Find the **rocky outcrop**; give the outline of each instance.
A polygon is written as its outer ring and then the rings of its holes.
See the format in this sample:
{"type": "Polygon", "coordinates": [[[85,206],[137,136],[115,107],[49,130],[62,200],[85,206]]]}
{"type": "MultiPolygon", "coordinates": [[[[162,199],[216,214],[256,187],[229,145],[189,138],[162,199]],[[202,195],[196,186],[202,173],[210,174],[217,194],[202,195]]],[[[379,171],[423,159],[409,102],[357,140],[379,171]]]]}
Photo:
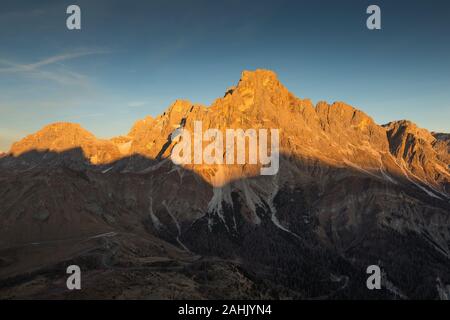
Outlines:
{"type": "Polygon", "coordinates": [[[436,139],[433,144],[433,147],[436,152],[439,159],[447,165],[448,169],[450,165],[450,134],[440,133],[432,133],[433,135],[436,139]]]}
{"type": "MultiPolygon", "coordinates": [[[[444,139],[438,139],[428,131],[418,127],[413,122],[402,120],[404,121],[391,122],[385,126],[388,136],[390,147],[390,151],[401,164],[405,166],[413,178],[420,180],[426,184],[430,184],[441,192],[448,193],[448,184],[450,180],[448,142],[444,139]]],[[[445,138],[445,135],[440,136],[445,138]]]]}

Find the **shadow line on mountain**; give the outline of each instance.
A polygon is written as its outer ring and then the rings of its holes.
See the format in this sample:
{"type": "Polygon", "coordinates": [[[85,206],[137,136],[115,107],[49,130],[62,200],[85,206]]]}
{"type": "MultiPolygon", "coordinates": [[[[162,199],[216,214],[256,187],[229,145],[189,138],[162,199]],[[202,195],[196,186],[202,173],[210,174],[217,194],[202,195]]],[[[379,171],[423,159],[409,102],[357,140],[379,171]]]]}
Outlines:
{"type": "MultiPolygon", "coordinates": [[[[154,158],[138,153],[127,155],[109,162],[96,164],[91,162],[80,146],[60,152],[33,149],[16,156],[7,154],[0,159],[0,176],[2,171],[10,175],[14,173],[19,174],[40,169],[48,169],[54,167],[65,167],[75,170],[90,170],[105,174],[109,172],[114,173],[145,174],[156,173],[165,164],[175,166],[181,175],[185,173],[191,173],[195,178],[214,188],[212,184],[194,170],[174,164],[170,158],[163,157],[161,152],[154,158]]],[[[422,190],[413,185],[404,175],[389,173],[396,183],[389,181],[378,172],[364,172],[351,166],[340,166],[325,162],[321,159],[308,157],[301,158],[289,153],[280,153],[279,170],[276,175],[283,175],[292,168],[300,176],[309,176],[312,184],[317,184],[317,177],[337,183],[344,178],[352,177],[377,183],[381,186],[388,184],[392,189],[405,190],[415,198],[429,204],[445,208],[449,207],[447,201],[429,196],[422,190]],[[284,165],[289,163],[293,165],[288,168],[284,165]]],[[[230,179],[222,187],[244,180],[271,177],[258,175],[246,175],[230,179]]],[[[212,168],[227,165],[210,165],[207,167],[212,168]]],[[[345,188],[349,185],[341,185],[345,188]]]]}

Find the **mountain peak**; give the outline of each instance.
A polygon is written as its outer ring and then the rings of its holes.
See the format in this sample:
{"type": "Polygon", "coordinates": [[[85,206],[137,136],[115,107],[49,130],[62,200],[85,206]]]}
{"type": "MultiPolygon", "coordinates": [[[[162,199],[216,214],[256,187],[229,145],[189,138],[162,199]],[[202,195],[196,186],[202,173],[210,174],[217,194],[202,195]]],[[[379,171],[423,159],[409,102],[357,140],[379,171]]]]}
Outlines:
{"type": "Polygon", "coordinates": [[[247,81],[257,79],[267,79],[278,80],[278,76],[277,75],[274,71],[270,70],[262,69],[257,69],[255,70],[244,70],[241,75],[241,81],[247,81]]]}
{"type": "Polygon", "coordinates": [[[169,114],[173,113],[180,114],[187,113],[193,107],[193,103],[192,103],[188,100],[181,99],[177,99],[168,109],[169,110],[165,113],[169,114]]]}
{"type": "Polygon", "coordinates": [[[95,136],[91,133],[80,126],[79,124],[66,122],[58,122],[47,125],[37,132],[26,137],[20,141],[13,144],[10,153],[16,156],[31,150],[42,150],[46,149],[54,151],[60,151],[79,146],[81,141],[88,141],[95,140],[95,136]]]}
{"type": "Polygon", "coordinates": [[[155,120],[154,118],[150,116],[146,116],[144,119],[138,120],[135,122],[128,134],[128,136],[134,137],[138,132],[144,130],[149,127],[152,126],[155,120]]]}
{"type": "Polygon", "coordinates": [[[65,122],[57,122],[50,124],[43,127],[39,132],[52,132],[50,131],[57,132],[76,131],[80,131],[84,132],[89,133],[88,131],[81,127],[81,125],[77,123],[65,122]]]}
{"type": "Polygon", "coordinates": [[[266,90],[272,88],[284,88],[284,86],[279,82],[278,77],[276,73],[272,71],[263,69],[257,69],[253,71],[242,71],[241,78],[236,88],[236,89],[243,88],[249,88],[264,89],[266,90]]]}
{"type": "Polygon", "coordinates": [[[429,142],[434,142],[435,138],[428,130],[421,128],[411,121],[407,120],[400,120],[394,121],[388,123],[382,126],[388,131],[386,132],[394,134],[398,133],[405,136],[409,134],[416,137],[429,142]]]}
{"type": "Polygon", "coordinates": [[[269,109],[284,108],[288,108],[294,97],[280,82],[275,72],[268,70],[259,69],[252,71],[243,71],[240,79],[237,85],[227,89],[224,97],[217,99],[211,107],[220,109],[229,114],[235,110],[247,113],[260,113],[260,117],[264,112],[270,112],[269,109]]]}
{"type": "Polygon", "coordinates": [[[62,122],[58,122],[46,126],[34,134],[29,135],[18,142],[14,143],[10,150],[10,154],[16,157],[28,152],[33,151],[45,152],[49,151],[57,153],[60,153],[74,149],[81,149],[86,157],[91,163],[96,164],[106,163],[117,159],[120,155],[118,148],[113,142],[106,140],[99,140],[91,133],[76,123],[62,122]]]}

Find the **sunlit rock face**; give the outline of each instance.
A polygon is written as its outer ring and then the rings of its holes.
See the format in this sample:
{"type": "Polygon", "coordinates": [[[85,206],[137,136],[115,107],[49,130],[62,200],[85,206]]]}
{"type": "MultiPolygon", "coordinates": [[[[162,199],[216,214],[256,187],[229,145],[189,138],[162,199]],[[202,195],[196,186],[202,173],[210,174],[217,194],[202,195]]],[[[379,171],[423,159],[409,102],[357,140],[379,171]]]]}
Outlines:
{"type": "Polygon", "coordinates": [[[47,152],[63,153],[78,148],[82,150],[84,155],[88,161],[94,165],[111,162],[118,159],[121,154],[116,144],[110,141],[98,139],[91,133],[81,127],[80,125],[71,123],[55,123],[45,127],[36,133],[28,136],[22,140],[12,145],[10,152],[13,157],[18,157],[28,152],[36,151],[39,152],[47,152]]]}
{"type": "MultiPolygon", "coordinates": [[[[108,140],[100,140],[76,124],[66,123],[52,124],[14,144],[10,152],[15,156],[31,150],[60,152],[79,147],[90,162],[96,165],[104,165],[132,155],[139,155],[153,159],[169,158],[176,142],[171,140],[171,133],[180,128],[194,132],[194,123],[201,120],[203,132],[209,129],[220,129],[224,137],[226,129],[278,129],[280,133],[280,153],[287,158],[312,159],[338,167],[351,167],[361,171],[367,171],[383,179],[390,179],[389,174],[403,176],[409,180],[420,180],[436,192],[448,193],[449,172],[448,139],[434,137],[431,133],[408,121],[392,122],[384,126],[379,126],[363,112],[342,102],[329,103],[319,102],[315,107],[310,101],[297,98],[282,85],[274,72],[266,70],[244,71],[237,85],[227,90],[224,97],[216,100],[211,106],[207,107],[182,100],[177,100],[161,115],[155,118],[147,117],[136,122],[128,134],[108,140]]],[[[197,173],[212,185],[220,186],[240,178],[256,176],[260,173],[260,165],[216,165],[192,164],[184,167],[197,173]]],[[[209,142],[204,142],[202,146],[206,146],[209,142]]]]}
{"type": "MultiPolygon", "coordinates": [[[[161,115],[138,120],[127,134],[107,140],[99,139],[76,124],[64,123],[52,124],[14,144],[11,151],[0,159],[0,248],[67,238],[75,239],[70,257],[86,251],[76,240],[84,241],[94,235],[116,233],[114,240],[102,240],[99,261],[114,261],[101,267],[117,272],[110,263],[135,267],[144,261],[140,252],[176,263],[185,263],[198,273],[197,258],[202,255],[219,279],[227,279],[227,287],[239,287],[240,269],[252,276],[244,281],[247,287],[258,283],[278,297],[374,298],[359,283],[365,283],[365,267],[380,261],[388,277],[389,288],[378,294],[383,297],[438,298],[449,283],[450,215],[449,134],[429,132],[408,121],[397,121],[381,126],[363,112],[343,102],[313,104],[310,100],[298,98],[284,87],[272,70],[243,71],[240,81],[208,107],[178,99],[161,115]],[[195,131],[195,123],[201,122],[201,134],[216,128],[225,138],[227,129],[255,130],[274,129],[279,130],[279,169],[275,175],[261,175],[261,164],[174,164],[170,155],[181,139],[171,137],[178,130],[195,131]],[[440,281],[439,293],[435,282],[438,277],[440,281]],[[228,276],[218,274],[227,269],[228,276]]],[[[231,292],[218,290],[223,297],[264,297],[266,291],[256,289],[248,296],[237,289],[231,292]]],[[[11,262],[0,277],[25,272],[11,262]]],[[[185,277],[175,268],[177,276],[158,285],[164,287],[166,282],[184,283],[185,277]]],[[[53,259],[47,258],[48,265],[69,258],[62,253],[53,259]]],[[[35,268],[42,267],[36,259],[23,264],[35,268]]],[[[193,283],[192,288],[203,288],[201,283],[193,283]]],[[[93,274],[100,282],[109,280],[93,274]]],[[[202,150],[210,143],[204,140],[202,150]]],[[[108,297],[106,290],[101,297],[108,297]]]]}

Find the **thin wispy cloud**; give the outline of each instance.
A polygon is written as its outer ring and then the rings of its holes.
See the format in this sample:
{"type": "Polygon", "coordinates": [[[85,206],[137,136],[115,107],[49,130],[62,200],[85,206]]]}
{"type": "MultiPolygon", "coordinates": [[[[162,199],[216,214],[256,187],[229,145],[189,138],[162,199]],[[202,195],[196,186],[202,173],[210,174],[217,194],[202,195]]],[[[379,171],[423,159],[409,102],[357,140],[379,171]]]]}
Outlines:
{"type": "Polygon", "coordinates": [[[52,56],[33,63],[23,64],[4,59],[0,59],[0,65],[4,65],[4,67],[0,69],[0,74],[21,74],[28,76],[40,78],[57,82],[61,84],[69,85],[78,84],[85,84],[88,77],[73,71],[69,70],[63,66],[62,62],[92,55],[105,54],[109,52],[106,50],[96,49],[94,50],[84,50],[52,56]],[[56,64],[60,67],[56,70],[49,70],[49,67],[56,64]]]}
{"type": "Polygon", "coordinates": [[[9,66],[5,68],[0,68],[0,73],[11,72],[11,73],[18,72],[26,72],[33,71],[45,66],[61,62],[78,58],[91,55],[102,54],[109,53],[105,50],[91,50],[89,51],[83,51],[71,53],[67,53],[54,56],[46,58],[37,62],[28,64],[20,64],[9,61],[4,59],[0,59],[0,63],[9,66]]]}

